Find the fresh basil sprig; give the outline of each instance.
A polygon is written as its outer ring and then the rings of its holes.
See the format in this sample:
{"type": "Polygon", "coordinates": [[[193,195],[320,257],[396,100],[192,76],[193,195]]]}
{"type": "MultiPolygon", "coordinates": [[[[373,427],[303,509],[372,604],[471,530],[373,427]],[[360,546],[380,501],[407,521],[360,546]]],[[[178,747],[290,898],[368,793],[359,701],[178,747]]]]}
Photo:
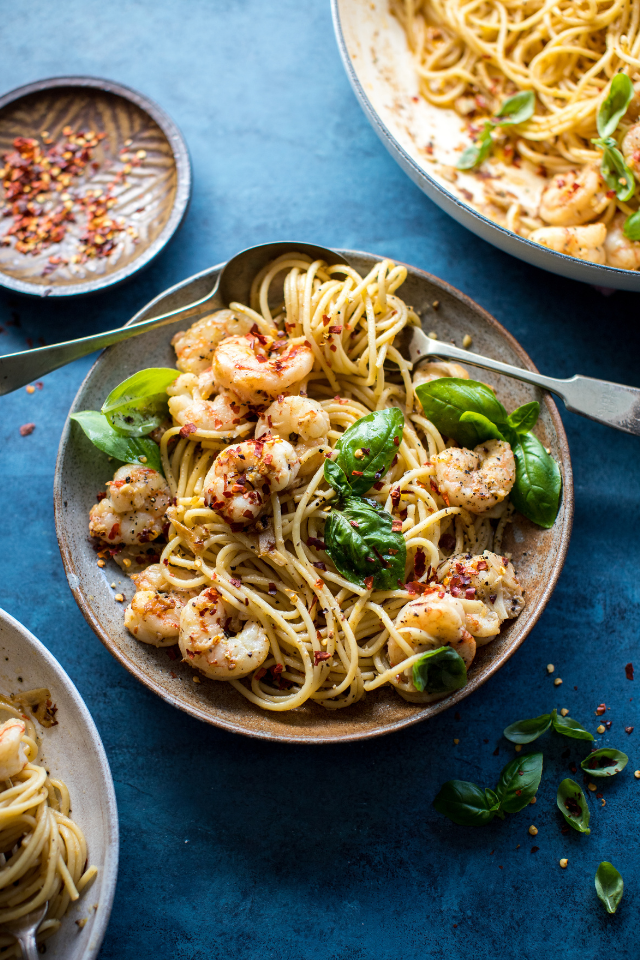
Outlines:
{"type": "Polygon", "coordinates": [[[601,778],[613,776],[621,771],[627,765],[629,758],[624,752],[611,748],[601,748],[589,754],[580,764],[581,768],[593,778],[601,778]]]}
{"type": "Polygon", "coordinates": [[[622,154],[612,136],[625,113],[634,95],[633,83],[626,74],[621,73],[614,76],[609,93],[598,109],[597,118],[597,127],[599,136],[591,141],[602,150],[601,174],[610,190],[614,191],[618,199],[626,203],[635,193],[635,182],[633,172],[626,163],[622,154]]]}
{"type": "Polygon", "coordinates": [[[524,123],[533,115],[535,104],[535,94],[531,91],[521,91],[504,101],[495,117],[485,121],[483,128],[475,142],[465,149],[459,158],[456,167],[461,170],[467,170],[472,169],[480,164],[487,158],[493,146],[492,131],[499,126],[506,127],[524,123]]]}
{"type": "Polygon", "coordinates": [[[406,543],[401,532],[393,530],[393,518],[374,501],[348,495],[339,506],[333,509],[325,524],[324,537],[326,551],[339,573],[351,582],[363,587],[368,585],[364,582],[372,576],[372,588],[379,590],[394,590],[403,584],[406,562],[406,543]]]}
{"type": "Polygon", "coordinates": [[[595,886],[598,897],[605,907],[609,914],[615,913],[623,895],[624,887],[624,883],[620,873],[610,862],[604,861],[600,863],[595,876],[595,886]]]}
{"type": "Polygon", "coordinates": [[[539,416],[540,408],[538,401],[532,401],[517,408],[509,414],[487,385],[480,382],[458,378],[440,378],[417,386],[416,393],[427,418],[445,435],[466,447],[471,448],[490,439],[501,439],[510,443],[516,463],[516,476],[510,499],[516,509],[526,517],[544,528],[552,527],[559,509],[562,481],[559,466],[531,431],[539,416]]]}
{"type": "Polygon", "coordinates": [[[169,368],[148,368],[139,371],[121,383],[112,390],[104,402],[101,411],[116,432],[124,436],[138,437],[147,435],[161,423],[168,413],[166,388],[180,375],[177,370],[169,368]]]}
{"type": "Polygon", "coordinates": [[[442,694],[449,693],[464,687],[467,681],[467,672],[465,662],[456,651],[447,645],[425,653],[413,666],[413,683],[420,692],[425,691],[430,694],[442,694]]]}
{"type": "Polygon", "coordinates": [[[456,780],[449,781],[443,785],[434,801],[434,808],[457,824],[467,826],[477,826],[486,825],[497,815],[503,820],[505,812],[514,813],[523,809],[535,795],[541,780],[543,764],[543,754],[535,753],[516,758],[504,766],[495,790],[481,788],[474,783],[456,780]]]}
{"type": "Polygon", "coordinates": [[[531,743],[552,726],[556,732],[575,739],[588,740],[593,741],[595,737],[577,722],[568,717],[558,716],[555,707],[550,714],[545,714],[535,718],[515,722],[507,727],[503,732],[505,737],[512,742],[519,744],[531,743]]]}
{"type": "Polygon", "coordinates": [[[78,423],[86,435],[97,448],[112,457],[124,463],[136,463],[163,473],[159,445],[149,438],[126,437],[115,431],[104,415],[96,411],[84,411],[76,414],[72,414],[70,419],[78,423]]]}
{"type": "Polygon", "coordinates": [[[599,107],[597,115],[597,128],[600,138],[611,137],[625,113],[634,95],[633,83],[625,73],[619,73],[614,76],[611,83],[609,94],[599,107]]]}
{"type": "Polygon", "coordinates": [[[397,452],[403,436],[404,416],[398,408],[390,408],[376,411],[361,418],[345,431],[336,444],[337,456],[334,460],[343,470],[354,494],[362,496],[387,472],[397,452]]]}
{"type": "Polygon", "coordinates": [[[580,786],[570,778],[566,778],[560,783],[557,794],[557,805],[569,825],[577,831],[586,834],[590,834],[589,824],[590,814],[586,799],[580,786]]]}
{"type": "Polygon", "coordinates": [[[640,241],[640,209],[626,218],[623,227],[623,234],[629,239],[633,241],[640,241]]]}

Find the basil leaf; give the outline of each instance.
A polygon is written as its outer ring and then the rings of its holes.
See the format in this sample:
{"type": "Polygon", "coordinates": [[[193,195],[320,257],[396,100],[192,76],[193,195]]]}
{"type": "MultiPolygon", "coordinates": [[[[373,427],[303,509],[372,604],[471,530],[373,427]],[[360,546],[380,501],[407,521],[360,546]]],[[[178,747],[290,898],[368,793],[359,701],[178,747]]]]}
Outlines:
{"type": "Polygon", "coordinates": [[[163,473],[159,446],[149,438],[137,438],[125,437],[115,431],[104,416],[96,411],[84,411],[79,413],[71,415],[70,419],[78,423],[86,435],[97,448],[112,457],[124,463],[136,463],[163,473]]]}
{"type": "Polygon", "coordinates": [[[104,402],[101,411],[115,430],[122,435],[136,437],[146,435],[156,428],[164,420],[168,413],[166,388],[180,375],[176,369],[164,368],[148,368],[138,372],[115,387],[104,402]]]}
{"type": "Polygon", "coordinates": [[[415,389],[426,416],[444,436],[452,438],[464,446],[472,448],[486,439],[479,431],[476,424],[468,422],[459,423],[462,415],[468,411],[480,414],[492,423],[499,425],[507,420],[507,412],[487,385],[476,381],[459,378],[440,378],[420,385],[415,389]]]}
{"type": "Polygon", "coordinates": [[[482,163],[487,157],[492,149],[493,143],[491,136],[491,132],[493,128],[493,124],[487,121],[477,140],[463,151],[456,164],[456,168],[462,170],[470,170],[482,163]]]}
{"type": "Polygon", "coordinates": [[[588,773],[590,777],[597,778],[610,777],[620,772],[627,764],[629,758],[625,753],[612,748],[601,748],[594,751],[586,757],[580,764],[582,769],[588,773]]]}
{"type": "Polygon", "coordinates": [[[510,494],[511,504],[523,515],[544,528],[552,527],[559,509],[562,481],[558,464],[546,451],[541,442],[531,432],[518,436],[518,442],[512,447],[516,463],[516,479],[510,494]]]}
{"type": "Polygon", "coordinates": [[[629,77],[622,72],[613,77],[609,93],[598,109],[597,118],[597,129],[601,138],[610,137],[616,129],[620,120],[625,113],[634,95],[634,87],[629,77]]]}
{"type": "Polygon", "coordinates": [[[623,227],[623,234],[629,239],[633,241],[640,241],[640,209],[626,218],[623,227]]]}
{"type": "Polygon", "coordinates": [[[424,654],[413,666],[413,682],[417,689],[432,694],[449,693],[464,687],[467,682],[467,672],[465,663],[458,653],[449,646],[443,646],[424,654]]]}
{"type": "Polygon", "coordinates": [[[526,122],[533,115],[535,107],[535,95],[533,91],[527,90],[518,93],[504,101],[496,115],[497,118],[501,118],[498,125],[502,126],[516,125],[526,122]]]}
{"type": "Polygon", "coordinates": [[[539,717],[516,722],[505,728],[503,732],[505,737],[512,742],[520,744],[524,744],[532,742],[549,729],[551,722],[551,714],[539,715],[539,717]]]}
{"type": "Polygon", "coordinates": [[[510,427],[519,434],[529,432],[535,425],[539,417],[540,409],[540,404],[536,401],[531,401],[515,409],[508,417],[507,421],[510,427]]]}
{"type": "Polygon", "coordinates": [[[568,717],[558,716],[557,710],[553,709],[551,716],[551,722],[556,732],[575,739],[592,741],[596,738],[589,732],[576,721],[568,717]]]}
{"type": "Polygon", "coordinates": [[[359,419],[341,436],[335,448],[338,453],[336,462],[343,470],[354,494],[363,495],[387,472],[397,452],[403,435],[404,417],[401,411],[395,407],[373,412],[359,419]]]}
{"type": "Polygon", "coordinates": [[[622,154],[613,140],[609,138],[606,140],[594,141],[597,145],[602,147],[603,153],[600,170],[602,176],[610,190],[614,191],[618,199],[625,202],[633,197],[635,190],[635,182],[633,173],[626,163],[622,154]]]}
{"type": "Polygon", "coordinates": [[[493,791],[484,791],[474,783],[456,780],[450,780],[443,785],[435,799],[433,805],[438,812],[443,814],[457,824],[465,826],[479,826],[487,824],[493,819],[499,808],[498,799],[493,791]]]}
{"type": "Polygon", "coordinates": [[[595,876],[595,886],[598,897],[605,907],[609,914],[615,913],[623,895],[624,887],[624,883],[620,873],[610,862],[604,861],[600,863],[595,876]]]}
{"type": "Polygon", "coordinates": [[[325,525],[324,536],[326,551],[341,575],[362,587],[366,587],[365,578],[373,577],[372,589],[397,589],[404,581],[406,561],[406,545],[402,532],[393,532],[393,518],[374,501],[348,496],[343,506],[332,511],[325,525]]]}
{"type": "Polygon", "coordinates": [[[578,832],[590,834],[589,823],[590,815],[586,800],[581,788],[573,779],[567,778],[560,783],[557,794],[557,805],[567,822],[578,832]]]}
{"type": "Polygon", "coordinates": [[[472,424],[476,430],[481,439],[476,442],[480,443],[490,439],[506,440],[505,436],[501,433],[497,426],[482,414],[471,411],[465,411],[460,417],[459,423],[464,424],[472,424]]]}
{"type": "Polygon", "coordinates": [[[324,477],[328,484],[338,493],[341,498],[351,495],[352,492],[346,476],[343,470],[336,461],[326,458],[324,462],[324,477]]]}
{"type": "Polygon", "coordinates": [[[501,810],[510,813],[515,813],[523,809],[535,795],[539,786],[542,774],[543,762],[543,753],[532,753],[514,759],[503,768],[496,790],[497,795],[500,801],[501,810]]]}

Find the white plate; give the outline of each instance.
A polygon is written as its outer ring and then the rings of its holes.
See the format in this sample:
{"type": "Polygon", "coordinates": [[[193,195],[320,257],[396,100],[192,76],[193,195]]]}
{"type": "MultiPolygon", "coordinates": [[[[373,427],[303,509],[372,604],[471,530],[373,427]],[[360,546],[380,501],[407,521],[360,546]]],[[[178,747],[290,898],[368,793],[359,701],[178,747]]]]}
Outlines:
{"type": "Polygon", "coordinates": [[[63,780],[69,788],[72,804],[72,816],[84,832],[87,841],[89,862],[99,868],[97,877],[66,914],[58,932],[46,941],[46,960],[91,960],[97,956],[106,930],[115,891],[118,862],[118,818],[113,783],[106,755],[97,729],[78,691],[58,662],[40,641],[5,611],[0,610],[0,692],[4,695],[46,686],[57,708],[58,725],[44,730],[36,725],[43,739],[38,762],[45,763],[53,776],[63,780]],[[87,924],[80,930],[74,920],[87,918],[87,924]]]}
{"type": "MultiPolygon", "coordinates": [[[[461,139],[461,119],[454,111],[435,107],[419,96],[418,81],[404,31],[398,21],[389,13],[388,0],[332,0],[334,26],[343,64],[358,100],[377,134],[396,161],[426,195],[459,223],[500,249],[534,265],[563,276],[602,287],[640,291],[640,271],[629,271],[585,262],[556,252],[519,236],[495,223],[470,206],[432,162],[426,149],[431,142],[440,164],[455,164],[456,151],[461,139]]],[[[460,174],[457,185],[473,194],[478,188],[478,181],[469,174],[460,174]]],[[[542,182],[533,177],[516,190],[540,191],[542,182]]]]}

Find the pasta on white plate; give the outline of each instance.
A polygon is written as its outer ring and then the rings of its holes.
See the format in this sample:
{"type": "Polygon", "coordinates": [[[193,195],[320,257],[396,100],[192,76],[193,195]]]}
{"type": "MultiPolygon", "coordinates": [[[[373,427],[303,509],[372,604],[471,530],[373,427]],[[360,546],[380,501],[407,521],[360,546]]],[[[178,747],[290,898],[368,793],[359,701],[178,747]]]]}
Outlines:
{"type": "MultiPolygon", "coordinates": [[[[640,0],[553,0],[390,0],[390,9],[404,29],[415,64],[421,95],[436,107],[454,109],[463,120],[472,145],[459,154],[456,168],[476,176],[481,192],[470,202],[493,220],[519,234],[562,253],[599,264],[634,270],[640,268],[640,221],[638,184],[640,169],[640,0]],[[542,177],[542,190],[520,190],[517,186],[532,182],[542,177]]],[[[459,174],[453,170],[449,177],[455,181],[459,174]]]]}
{"type": "Polygon", "coordinates": [[[477,647],[489,642],[524,606],[523,592],[508,557],[500,555],[503,532],[514,511],[509,494],[532,520],[549,527],[555,519],[560,495],[558,467],[530,431],[537,416],[537,402],[508,414],[489,386],[473,381],[459,365],[431,362],[415,371],[393,344],[400,331],[420,318],[398,295],[407,268],[383,259],[363,278],[350,266],[330,265],[293,252],[264,267],[253,283],[249,305],[234,303],[173,336],[179,370],[151,369],[135,375],[111,393],[100,414],[88,411],[74,416],[98,446],[125,461],[135,449],[140,455],[119,468],[90,516],[90,533],[100,541],[99,564],[111,555],[131,575],[137,589],[125,612],[125,625],[135,638],[158,647],[179,645],[183,660],[207,678],[230,682],[244,698],[269,711],[287,711],[312,701],[328,709],[346,708],[386,683],[413,702],[437,699],[463,686],[477,647]],[[533,502],[518,464],[534,448],[548,472],[549,502],[533,502]],[[439,409],[449,410],[446,437],[438,430],[439,409]],[[450,422],[451,402],[460,406],[460,423],[450,422]]]}
{"type": "Polygon", "coordinates": [[[46,768],[37,762],[39,750],[36,727],[27,710],[31,707],[35,716],[48,727],[56,722],[50,706],[49,691],[43,688],[12,697],[0,696],[0,718],[6,717],[0,727],[0,780],[3,785],[0,791],[0,955],[4,957],[21,957],[20,947],[14,937],[3,929],[4,925],[21,918],[48,903],[47,912],[37,931],[38,944],[52,935],[58,930],[71,903],[77,900],[98,873],[96,867],[88,865],[86,840],[81,829],[71,816],[71,798],[64,782],[51,777],[46,768]]]}

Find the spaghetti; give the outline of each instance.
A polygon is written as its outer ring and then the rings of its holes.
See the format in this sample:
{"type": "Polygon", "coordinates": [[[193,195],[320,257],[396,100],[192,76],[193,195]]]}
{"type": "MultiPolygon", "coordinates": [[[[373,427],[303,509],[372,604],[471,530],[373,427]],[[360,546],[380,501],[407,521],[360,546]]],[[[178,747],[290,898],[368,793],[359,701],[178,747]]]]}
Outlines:
{"type": "Polygon", "coordinates": [[[0,728],[0,765],[5,787],[0,792],[0,957],[21,957],[20,947],[12,936],[2,931],[3,925],[23,917],[48,902],[48,910],[37,932],[38,943],[57,932],[66,911],[98,873],[95,867],[87,867],[87,847],[83,832],[70,816],[71,803],[68,789],[62,781],[50,778],[46,769],[37,763],[39,749],[35,724],[20,708],[30,699],[28,694],[14,700],[0,696],[0,714],[9,718],[0,728]]]}

